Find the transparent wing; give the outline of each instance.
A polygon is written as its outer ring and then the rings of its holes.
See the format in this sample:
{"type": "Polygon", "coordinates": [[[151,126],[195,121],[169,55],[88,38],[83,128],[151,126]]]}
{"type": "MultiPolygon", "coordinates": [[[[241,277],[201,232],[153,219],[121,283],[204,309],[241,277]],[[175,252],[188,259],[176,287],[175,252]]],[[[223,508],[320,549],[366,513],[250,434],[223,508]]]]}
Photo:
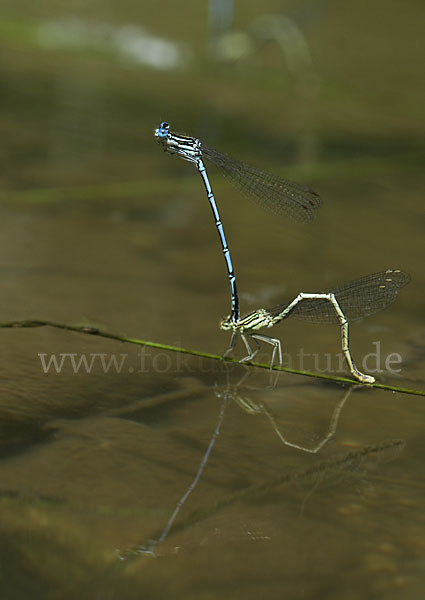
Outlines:
{"type": "Polygon", "coordinates": [[[241,162],[237,161],[202,144],[202,155],[208,160],[217,165],[235,186],[262,206],[267,208],[279,215],[288,215],[301,222],[310,223],[316,216],[317,211],[321,205],[321,199],[314,191],[307,187],[278,177],[267,173],[241,162]]]}
{"type": "MultiPolygon", "coordinates": [[[[410,281],[410,275],[400,270],[389,270],[372,274],[333,289],[321,293],[334,293],[340,307],[349,322],[354,322],[383,310],[394,302],[401,288],[410,281]]],[[[318,299],[307,299],[301,301],[285,318],[293,317],[316,323],[339,323],[334,308],[328,300],[318,299]]],[[[273,308],[268,311],[274,316],[282,312],[290,304],[288,303],[273,308]]]]}

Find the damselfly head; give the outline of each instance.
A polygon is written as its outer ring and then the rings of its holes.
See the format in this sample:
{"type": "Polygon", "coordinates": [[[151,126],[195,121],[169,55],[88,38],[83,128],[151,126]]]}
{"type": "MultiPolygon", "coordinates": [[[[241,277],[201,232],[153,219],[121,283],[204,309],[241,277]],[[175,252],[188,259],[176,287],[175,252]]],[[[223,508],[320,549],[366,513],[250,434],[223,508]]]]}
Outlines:
{"type": "Polygon", "coordinates": [[[170,126],[169,126],[168,122],[163,121],[165,122],[161,122],[159,127],[155,131],[155,136],[161,139],[166,139],[168,135],[170,126]]]}
{"type": "Polygon", "coordinates": [[[220,329],[226,331],[232,330],[234,322],[230,315],[220,321],[220,329]]]}

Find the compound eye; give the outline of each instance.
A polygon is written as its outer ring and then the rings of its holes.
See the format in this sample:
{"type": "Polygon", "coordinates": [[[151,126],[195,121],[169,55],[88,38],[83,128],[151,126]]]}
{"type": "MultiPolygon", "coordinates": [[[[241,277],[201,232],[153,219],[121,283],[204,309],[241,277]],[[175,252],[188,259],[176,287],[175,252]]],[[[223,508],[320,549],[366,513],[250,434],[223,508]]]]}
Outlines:
{"type": "Polygon", "coordinates": [[[166,122],[161,122],[160,126],[159,127],[156,131],[156,136],[162,139],[166,139],[168,135],[169,129],[169,124],[166,122]]]}
{"type": "Polygon", "coordinates": [[[231,329],[231,327],[230,316],[226,316],[228,317],[222,319],[220,322],[220,328],[223,330],[227,330],[231,329]]]}

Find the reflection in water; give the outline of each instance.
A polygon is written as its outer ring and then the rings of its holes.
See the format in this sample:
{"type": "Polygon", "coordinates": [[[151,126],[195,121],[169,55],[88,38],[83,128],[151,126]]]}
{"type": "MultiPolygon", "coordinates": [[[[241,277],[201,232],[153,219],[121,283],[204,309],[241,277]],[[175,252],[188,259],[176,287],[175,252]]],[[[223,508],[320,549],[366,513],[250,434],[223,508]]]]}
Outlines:
{"type": "Polygon", "coordinates": [[[148,555],[155,556],[155,547],[161,544],[167,538],[173,524],[180,510],[187,499],[198,483],[205,467],[220,431],[224,416],[228,396],[225,392],[222,396],[223,399],[221,405],[217,423],[206,452],[203,457],[194,479],[178,502],[175,509],[158,539],[150,540],[145,545],[134,548],[129,551],[119,555],[119,559],[123,560],[129,556],[134,555],[148,555]]]}
{"type": "MultiPolygon", "coordinates": [[[[338,470],[357,470],[365,458],[379,458],[389,450],[400,451],[404,445],[403,440],[390,440],[372,446],[368,446],[328,459],[304,469],[294,471],[257,485],[252,485],[222,498],[209,508],[194,511],[174,528],[174,533],[181,532],[191,527],[198,522],[212,519],[214,532],[212,537],[204,534],[199,542],[204,544],[213,539],[217,540],[225,532],[226,538],[230,534],[233,538],[260,541],[267,541],[271,539],[272,526],[264,527],[254,521],[248,524],[244,518],[243,524],[237,520],[236,527],[239,531],[235,538],[235,518],[216,517],[222,510],[242,500],[251,500],[267,494],[279,485],[288,484],[307,479],[313,475],[321,480],[338,470]]],[[[236,384],[226,386],[222,389],[217,388],[215,394],[221,401],[218,419],[212,436],[193,480],[177,504],[161,533],[141,544],[117,553],[121,561],[142,556],[157,557],[163,553],[158,549],[168,537],[180,511],[200,480],[220,432],[228,402],[232,400],[248,414],[258,415],[262,414],[266,415],[278,437],[286,446],[314,454],[318,453],[335,433],[341,412],[347,400],[356,386],[351,386],[342,396],[332,414],[328,430],[320,442],[312,448],[305,447],[287,440],[277,426],[275,418],[262,402],[258,403],[248,397],[242,387],[250,373],[248,369],[236,384]]],[[[307,500],[319,484],[317,480],[303,501],[301,509],[301,514],[307,500]]],[[[174,553],[180,548],[175,546],[174,553]]]]}
{"type": "MultiPolygon", "coordinates": [[[[300,516],[303,512],[307,501],[315,490],[327,479],[339,473],[350,473],[354,475],[361,471],[366,460],[371,460],[379,463],[386,460],[390,451],[393,458],[401,452],[405,444],[404,440],[387,440],[374,445],[361,447],[322,461],[310,467],[281,475],[263,483],[255,485],[226,496],[206,509],[194,510],[174,528],[173,534],[183,534],[190,531],[191,546],[203,545],[209,541],[229,540],[234,541],[267,541],[279,534],[274,521],[265,520],[263,515],[246,517],[245,510],[243,519],[239,516],[240,503],[259,503],[260,499],[274,494],[280,486],[293,484],[313,481],[311,488],[304,498],[300,508],[300,516]],[[202,532],[197,540],[193,541],[194,526],[204,522],[209,524],[201,527],[202,532]],[[206,529],[213,532],[206,535],[206,529]],[[220,516],[221,511],[229,511],[220,516]]],[[[172,522],[178,514],[175,510],[162,535],[155,540],[150,540],[143,545],[134,547],[119,554],[119,559],[124,560],[144,556],[157,557],[168,553],[159,550],[159,542],[163,543],[170,532],[172,522]]],[[[173,545],[171,553],[177,553],[182,545],[173,545]]],[[[177,509],[181,508],[183,501],[179,501],[177,509]]],[[[182,498],[187,499],[189,489],[182,498]]]]}
{"type": "MultiPolygon", "coordinates": [[[[249,375],[248,371],[236,386],[231,389],[231,397],[245,411],[250,414],[259,414],[263,413],[267,417],[271,424],[273,429],[282,443],[290,447],[314,454],[320,451],[332,437],[335,433],[341,412],[347,400],[354,389],[359,389],[364,386],[350,386],[336,406],[330,420],[328,431],[321,440],[315,446],[311,448],[291,442],[284,437],[276,422],[276,420],[271,411],[267,408],[263,402],[256,402],[243,395],[240,390],[241,386],[249,375]]],[[[277,379],[281,373],[276,373],[277,377],[272,384],[274,388],[277,383],[277,379]]]]}

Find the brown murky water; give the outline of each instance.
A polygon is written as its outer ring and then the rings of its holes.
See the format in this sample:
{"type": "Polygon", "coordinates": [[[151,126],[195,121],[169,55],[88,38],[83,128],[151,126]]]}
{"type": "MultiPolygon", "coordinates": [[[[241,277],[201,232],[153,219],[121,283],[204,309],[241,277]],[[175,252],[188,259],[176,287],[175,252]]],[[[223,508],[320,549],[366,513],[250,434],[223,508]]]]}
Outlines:
{"type": "MultiPolygon", "coordinates": [[[[225,38],[225,16],[208,19],[207,6],[122,2],[119,12],[102,4],[62,9],[52,2],[24,13],[7,1],[2,9],[0,124],[3,139],[0,214],[1,323],[33,318],[94,327],[136,338],[221,354],[228,336],[218,330],[218,320],[229,312],[229,283],[200,178],[192,166],[159,151],[152,130],[166,117],[177,131],[196,135],[229,154],[314,187],[325,200],[318,219],[308,227],[277,218],[246,201],[212,169],[210,174],[236,266],[243,313],[279,302],[302,291],[317,291],[388,267],[410,271],[412,280],[391,308],[351,328],[353,358],[382,383],[424,390],[423,160],[425,153],[420,47],[422,28],[418,5],[398,11],[381,2],[367,6],[292,2],[286,8],[272,2],[235,4],[235,22],[225,38]]],[[[267,372],[51,328],[1,329],[0,454],[0,585],[2,598],[232,598],[422,599],[425,586],[425,535],[423,466],[425,408],[420,396],[356,387],[283,373],[271,389],[267,372]]],[[[272,333],[282,340],[286,366],[347,376],[346,365],[340,365],[339,329],[293,321],[277,326],[272,333]]]]}

